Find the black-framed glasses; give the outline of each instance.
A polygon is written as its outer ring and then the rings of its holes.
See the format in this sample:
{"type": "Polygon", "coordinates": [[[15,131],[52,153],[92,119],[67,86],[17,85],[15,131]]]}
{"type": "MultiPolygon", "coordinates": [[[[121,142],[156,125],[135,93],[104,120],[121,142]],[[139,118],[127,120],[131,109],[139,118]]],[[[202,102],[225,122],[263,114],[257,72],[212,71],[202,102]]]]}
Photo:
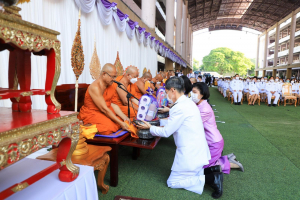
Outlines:
{"type": "Polygon", "coordinates": [[[118,77],[116,76],[112,76],[106,72],[104,71],[102,72],[105,72],[107,74],[114,80],[118,77]]]}

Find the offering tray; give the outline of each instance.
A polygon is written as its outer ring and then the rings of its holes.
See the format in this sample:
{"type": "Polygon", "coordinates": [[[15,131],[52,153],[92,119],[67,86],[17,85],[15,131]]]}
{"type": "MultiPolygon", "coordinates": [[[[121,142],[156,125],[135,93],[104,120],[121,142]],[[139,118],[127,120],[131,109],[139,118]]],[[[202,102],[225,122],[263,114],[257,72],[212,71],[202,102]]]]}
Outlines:
{"type": "MultiPolygon", "coordinates": [[[[139,129],[137,135],[138,133],[139,138],[142,139],[152,139],[155,137],[150,133],[150,129],[139,129]]],[[[157,119],[150,121],[147,122],[154,126],[159,126],[160,124],[160,123],[159,119],[155,118],[157,119]]],[[[135,119],[132,121],[136,124],[145,124],[140,120],[135,119]]]]}
{"type": "Polygon", "coordinates": [[[169,112],[164,112],[166,113],[157,113],[157,117],[160,119],[168,118],[169,116],[169,112]]]}

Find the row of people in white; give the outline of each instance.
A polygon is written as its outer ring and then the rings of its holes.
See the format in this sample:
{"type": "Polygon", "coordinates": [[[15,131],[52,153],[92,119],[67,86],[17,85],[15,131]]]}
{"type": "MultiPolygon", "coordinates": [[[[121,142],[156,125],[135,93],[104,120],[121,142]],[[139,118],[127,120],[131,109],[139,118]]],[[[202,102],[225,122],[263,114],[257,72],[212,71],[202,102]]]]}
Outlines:
{"type": "MultiPolygon", "coordinates": [[[[273,102],[273,106],[276,106],[278,101],[282,94],[282,90],[283,80],[276,77],[275,81],[274,78],[270,76],[269,82],[267,78],[262,78],[257,80],[256,78],[251,79],[247,78],[246,80],[242,81],[238,75],[237,75],[231,80],[228,78],[224,80],[220,79],[218,81],[218,87],[222,87],[223,96],[226,97],[226,92],[228,89],[233,93],[235,105],[240,103],[242,96],[242,90],[245,94],[249,92],[250,95],[256,95],[260,94],[260,97],[261,95],[263,101],[267,99],[268,101],[269,107],[271,104],[271,100],[272,96],[276,96],[273,102]],[[239,97],[237,100],[237,96],[239,97]]],[[[291,81],[292,89],[292,94],[296,96],[300,95],[299,94],[299,90],[300,84],[297,80],[293,80],[291,81]]],[[[289,83],[289,78],[285,81],[289,83]]]]}

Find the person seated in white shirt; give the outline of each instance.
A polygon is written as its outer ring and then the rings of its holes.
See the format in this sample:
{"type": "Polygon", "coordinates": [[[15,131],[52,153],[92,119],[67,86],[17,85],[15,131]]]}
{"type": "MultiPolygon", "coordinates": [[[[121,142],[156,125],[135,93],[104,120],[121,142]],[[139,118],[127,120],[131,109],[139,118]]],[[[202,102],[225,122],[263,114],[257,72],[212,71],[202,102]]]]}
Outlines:
{"type": "Polygon", "coordinates": [[[227,79],[224,81],[223,88],[223,93],[224,99],[226,97],[228,92],[229,92],[229,83],[230,85],[229,79],[227,79]]]}
{"type": "Polygon", "coordinates": [[[263,102],[265,102],[267,97],[266,92],[266,87],[265,89],[266,85],[267,79],[266,80],[263,76],[261,79],[261,81],[259,87],[259,91],[262,103],[263,102]]]}
{"type": "Polygon", "coordinates": [[[253,81],[249,83],[249,92],[251,96],[250,101],[250,105],[254,106],[256,100],[257,100],[259,93],[259,84],[257,82],[257,78],[255,77],[251,80],[253,81]]]}
{"type": "Polygon", "coordinates": [[[216,167],[211,167],[204,170],[204,166],[208,164],[211,157],[204,130],[203,124],[199,110],[194,102],[188,99],[184,94],[184,80],[180,77],[173,77],[168,79],[165,85],[167,97],[169,102],[174,103],[172,107],[169,110],[169,117],[167,123],[164,127],[151,126],[150,123],[143,121],[144,124],[137,124],[138,129],[150,129],[150,132],[153,136],[166,137],[173,135],[176,146],[176,151],[174,161],[171,169],[171,173],[167,181],[168,188],[182,188],[194,192],[198,194],[202,194],[205,183],[211,186],[214,190],[212,194],[212,198],[218,198],[222,196],[223,188],[223,174],[220,169],[220,166],[216,167]]]}
{"type": "Polygon", "coordinates": [[[296,83],[295,82],[294,78],[291,82],[292,88],[292,95],[294,96],[298,96],[298,84],[296,83]]]}
{"type": "Polygon", "coordinates": [[[235,77],[236,78],[232,80],[230,84],[230,87],[233,92],[234,101],[235,105],[241,105],[242,94],[243,88],[243,83],[239,78],[239,74],[236,74],[235,77]]]}
{"type": "Polygon", "coordinates": [[[268,100],[268,106],[271,107],[271,100],[272,96],[275,96],[275,98],[273,102],[273,106],[276,107],[277,105],[278,100],[280,96],[278,93],[278,84],[274,82],[274,79],[272,75],[270,78],[270,81],[266,84],[266,88],[268,100]]]}

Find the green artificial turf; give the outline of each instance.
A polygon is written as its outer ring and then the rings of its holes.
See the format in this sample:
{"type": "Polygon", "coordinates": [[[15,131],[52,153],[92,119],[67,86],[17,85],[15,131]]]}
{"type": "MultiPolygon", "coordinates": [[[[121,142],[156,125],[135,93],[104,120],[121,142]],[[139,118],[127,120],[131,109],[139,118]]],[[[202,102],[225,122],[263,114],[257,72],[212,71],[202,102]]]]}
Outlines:
{"type": "MultiPolygon", "coordinates": [[[[230,102],[223,98],[216,88],[210,88],[211,93],[210,102],[216,110],[215,115],[218,116],[217,121],[225,121],[225,124],[217,123],[218,127],[225,141],[224,155],[234,152],[238,160],[244,165],[245,173],[238,170],[231,170],[230,175],[224,175],[224,187],[222,199],[260,199],[300,199],[300,155],[299,151],[300,117],[300,107],[295,107],[290,105],[277,107],[269,107],[265,104],[252,106],[245,105],[231,105],[230,102]]],[[[117,187],[110,187],[109,192],[104,196],[99,190],[99,199],[113,200],[114,196],[118,195],[152,199],[159,200],[170,199],[175,200],[212,199],[211,195],[212,191],[209,187],[205,187],[202,196],[182,189],[172,189],[167,187],[166,182],[169,175],[175,153],[175,145],[172,137],[169,138],[162,138],[154,150],[142,150],[138,160],[132,160],[131,156],[132,152],[132,148],[128,147],[120,147],[119,152],[119,183],[117,187]]],[[[104,182],[109,185],[109,167],[104,182]]]]}

